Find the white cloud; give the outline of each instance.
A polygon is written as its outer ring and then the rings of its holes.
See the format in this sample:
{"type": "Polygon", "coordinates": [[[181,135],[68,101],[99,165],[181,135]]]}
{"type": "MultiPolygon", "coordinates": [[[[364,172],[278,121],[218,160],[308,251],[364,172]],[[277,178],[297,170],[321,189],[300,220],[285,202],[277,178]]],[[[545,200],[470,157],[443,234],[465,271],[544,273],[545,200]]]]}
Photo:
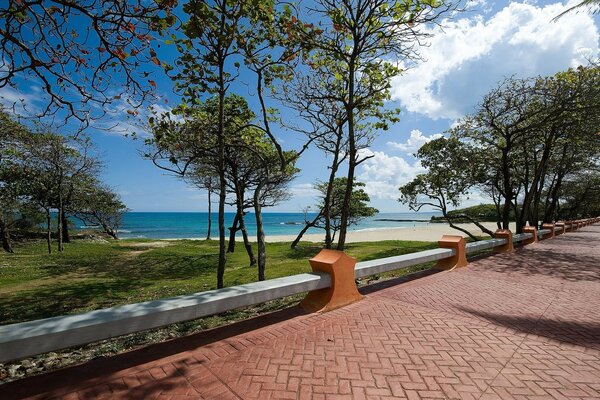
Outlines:
{"type": "Polygon", "coordinates": [[[442,134],[435,134],[428,136],[424,135],[420,130],[416,129],[411,131],[410,136],[405,143],[391,142],[393,141],[387,142],[387,146],[396,149],[412,154],[414,153],[422,146],[426,143],[432,140],[437,139],[443,136],[442,134]]]}
{"type": "Polygon", "coordinates": [[[592,16],[585,13],[569,13],[556,22],[550,22],[568,6],[558,3],[541,6],[512,2],[495,14],[486,19],[479,15],[444,22],[442,27],[434,27],[429,32],[433,34],[429,45],[421,50],[424,60],[393,81],[392,96],[394,100],[399,100],[408,111],[424,114],[434,119],[443,118],[454,119],[459,118],[470,112],[480,99],[502,78],[514,75],[521,76],[550,75],[565,69],[587,63],[588,59],[599,56],[599,33],[592,16]]]}
{"type": "Polygon", "coordinates": [[[4,86],[0,91],[0,105],[7,111],[14,111],[20,115],[34,115],[41,112],[41,108],[39,106],[40,95],[38,94],[39,88],[31,86],[31,93],[26,93],[17,90],[9,86],[4,86]]]}
{"type": "Polygon", "coordinates": [[[310,183],[299,183],[293,185],[288,188],[288,190],[292,197],[310,197],[315,198],[319,195],[319,191],[314,188],[314,184],[310,183]]]}
{"type": "Polygon", "coordinates": [[[363,150],[363,155],[372,155],[373,157],[361,164],[357,180],[366,184],[365,190],[372,198],[392,200],[396,200],[399,196],[398,188],[411,180],[417,175],[426,171],[421,165],[418,160],[411,164],[401,157],[387,155],[383,152],[377,151],[363,150]]]}

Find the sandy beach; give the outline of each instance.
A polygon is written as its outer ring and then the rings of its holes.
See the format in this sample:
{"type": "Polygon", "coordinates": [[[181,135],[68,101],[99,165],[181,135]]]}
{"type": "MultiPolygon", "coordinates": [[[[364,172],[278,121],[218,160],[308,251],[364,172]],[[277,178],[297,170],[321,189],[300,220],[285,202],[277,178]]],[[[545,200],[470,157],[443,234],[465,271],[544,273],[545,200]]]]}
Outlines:
{"type": "MultiPolygon", "coordinates": [[[[468,236],[444,223],[430,223],[425,226],[398,228],[387,228],[368,230],[348,231],[346,243],[391,240],[435,241],[440,240],[443,235],[461,235],[468,236]]],[[[266,242],[289,242],[294,240],[296,236],[292,235],[271,235],[266,238],[266,242]]],[[[324,240],[324,234],[305,234],[302,239],[303,241],[316,242],[320,242],[324,240]]],[[[485,235],[480,229],[473,224],[455,224],[468,230],[473,234],[481,236],[485,235]]],[[[496,223],[490,222],[481,224],[492,231],[497,229],[496,223]]],[[[256,237],[251,237],[250,241],[255,241],[256,237]]]]}
{"type": "MultiPolygon", "coordinates": [[[[442,235],[460,235],[465,237],[468,236],[444,223],[430,223],[425,226],[421,226],[398,228],[366,229],[367,230],[348,231],[346,243],[390,240],[427,241],[435,242],[441,239],[442,235]]],[[[292,242],[296,237],[296,235],[267,235],[266,242],[292,242]]],[[[305,234],[301,241],[314,242],[320,242],[324,240],[324,234],[305,234]]],[[[455,224],[466,229],[475,235],[482,236],[486,235],[477,227],[473,224],[455,224]]],[[[481,224],[492,231],[497,229],[496,223],[490,222],[486,222],[481,224]]],[[[250,241],[255,242],[257,236],[249,236],[250,241]]],[[[237,233],[236,240],[241,240],[241,234],[237,233]]],[[[512,223],[510,229],[514,231],[515,228],[512,223]]],[[[188,238],[192,240],[205,238],[188,238]]],[[[178,240],[176,239],[166,239],[169,240],[178,240]]]]}

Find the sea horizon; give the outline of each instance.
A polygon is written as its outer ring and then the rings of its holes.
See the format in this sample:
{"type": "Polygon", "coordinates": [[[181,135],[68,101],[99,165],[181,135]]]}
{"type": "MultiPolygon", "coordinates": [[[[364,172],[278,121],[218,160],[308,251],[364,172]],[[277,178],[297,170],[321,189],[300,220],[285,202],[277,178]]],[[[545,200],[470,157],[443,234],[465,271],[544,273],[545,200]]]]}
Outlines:
{"type": "MultiPolygon", "coordinates": [[[[131,211],[124,214],[122,224],[119,230],[119,237],[125,239],[132,238],[145,239],[174,239],[207,238],[208,213],[199,211],[131,211]]],[[[366,231],[393,228],[406,228],[427,225],[432,217],[442,215],[438,212],[400,212],[396,213],[379,213],[374,216],[360,221],[356,224],[349,227],[348,231],[366,231]]],[[[266,236],[297,235],[304,226],[305,213],[263,212],[263,223],[266,236]]],[[[254,213],[248,212],[245,217],[247,231],[249,236],[256,236],[256,231],[254,213]]],[[[218,237],[218,213],[211,213],[212,224],[211,231],[211,238],[218,237]]],[[[231,227],[236,212],[225,212],[225,228],[231,227]]],[[[88,226],[76,220],[76,230],[94,228],[94,226],[88,226]]],[[[323,229],[310,228],[306,234],[324,233],[323,229]]],[[[317,213],[309,213],[305,215],[310,219],[315,217],[317,213]]],[[[236,237],[241,237],[241,231],[238,231],[236,237]]],[[[230,229],[225,229],[228,237],[230,229]]]]}

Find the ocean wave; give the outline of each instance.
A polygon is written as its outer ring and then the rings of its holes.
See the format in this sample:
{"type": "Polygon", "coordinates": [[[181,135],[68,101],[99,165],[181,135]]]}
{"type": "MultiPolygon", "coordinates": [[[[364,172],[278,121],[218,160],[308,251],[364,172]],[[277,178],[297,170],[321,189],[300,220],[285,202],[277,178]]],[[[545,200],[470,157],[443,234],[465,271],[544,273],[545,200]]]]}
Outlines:
{"type": "Polygon", "coordinates": [[[128,230],[121,230],[121,229],[117,231],[120,233],[132,233],[132,231],[128,230]]]}

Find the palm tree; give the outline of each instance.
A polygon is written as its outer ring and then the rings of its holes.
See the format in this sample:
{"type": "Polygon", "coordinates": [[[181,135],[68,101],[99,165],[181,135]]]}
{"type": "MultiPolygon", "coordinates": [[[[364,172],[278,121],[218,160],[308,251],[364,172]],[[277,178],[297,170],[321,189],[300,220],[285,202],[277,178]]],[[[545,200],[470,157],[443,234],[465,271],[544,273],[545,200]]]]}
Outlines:
{"type": "Polygon", "coordinates": [[[588,8],[593,9],[593,12],[596,13],[600,10],[600,0],[584,0],[579,3],[569,8],[561,13],[552,20],[554,22],[556,21],[566,14],[571,12],[577,10],[584,8],[588,8]]]}

